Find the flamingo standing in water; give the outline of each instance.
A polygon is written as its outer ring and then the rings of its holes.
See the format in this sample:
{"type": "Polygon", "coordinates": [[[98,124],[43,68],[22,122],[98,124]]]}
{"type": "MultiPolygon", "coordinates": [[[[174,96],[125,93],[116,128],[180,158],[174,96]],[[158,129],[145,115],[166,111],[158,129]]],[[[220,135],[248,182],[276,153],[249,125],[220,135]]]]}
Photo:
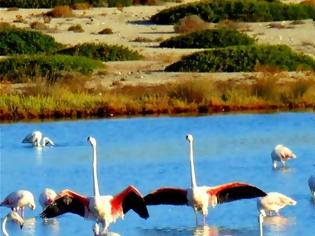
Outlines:
{"type": "Polygon", "coordinates": [[[279,210],[284,207],[288,205],[296,205],[296,201],[293,199],[281,193],[275,192],[270,192],[266,195],[268,196],[261,197],[257,199],[257,207],[259,212],[263,217],[267,216],[268,212],[270,217],[274,211],[275,215],[279,215],[279,210]]]}
{"type": "Polygon", "coordinates": [[[177,205],[188,205],[192,207],[195,213],[196,217],[196,224],[198,224],[197,212],[201,213],[203,217],[203,223],[205,226],[205,218],[208,214],[208,207],[210,204],[213,208],[218,204],[232,201],[242,199],[246,199],[264,196],[267,194],[255,186],[250,185],[246,183],[237,182],[233,182],[217,186],[212,187],[204,186],[197,186],[195,174],[193,154],[193,137],[190,133],[185,137],[189,143],[190,162],[191,176],[191,187],[187,189],[176,188],[170,187],[162,188],[158,189],[147,195],[144,198],[147,205],[158,205],[162,204],[177,205]]]}
{"type": "Polygon", "coordinates": [[[308,182],[309,187],[313,198],[315,199],[315,176],[313,175],[309,177],[308,182]]]}
{"type": "Polygon", "coordinates": [[[53,202],[57,196],[57,194],[54,190],[49,188],[45,188],[41,193],[39,197],[39,202],[43,209],[45,208],[53,202]]]}
{"type": "Polygon", "coordinates": [[[279,145],[276,145],[271,153],[271,157],[274,169],[275,168],[277,168],[277,162],[281,162],[283,167],[285,167],[285,163],[290,159],[295,159],[296,157],[295,153],[287,147],[281,144],[277,144],[279,145]]]}
{"type": "Polygon", "coordinates": [[[263,236],[263,225],[264,219],[267,215],[272,216],[273,211],[276,215],[280,216],[279,211],[282,208],[288,205],[296,205],[296,201],[289,197],[281,193],[275,192],[269,192],[266,196],[258,198],[257,201],[257,208],[259,212],[258,218],[260,231],[260,236],[263,236]]]}
{"type": "Polygon", "coordinates": [[[121,192],[114,196],[109,195],[103,196],[100,195],[98,183],[97,173],[96,140],[92,137],[88,137],[88,142],[91,144],[93,152],[93,196],[87,197],[67,189],[58,194],[58,197],[41,213],[41,217],[46,218],[51,218],[68,212],[76,214],[86,218],[91,218],[96,220],[96,223],[93,227],[93,231],[98,235],[103,235],[107,234],[109,225],[114,222],[119,218],[123,218],[125,213],[126,213],[131,209],[135,211],[140,217],[147,219],[149,216],[144,200],[140,192],[134,186],[129,186],[121,192]]]}
{"type": "Polygon", "coordinates": [[[20,214],[23,218],[24,216],[24,209],[26,206],[33,210],[34,210],[36,206],[35,203],[33,194],[30,191],[26,190],[17,190],[19,191],[11,192],[0,204],[0,206],[3,206],[11,208],[13,211],[20,212],[20,214]]]}
{"type": "Polygon", "coordinates": [[[5,236],[9,236],[9,235],[6,229],[6,224],[7,220],[12,220],[14,222],[19,224],[21,229],[22,229],[24,222],[23,218],[16,212],[14,211],[12,211],[6,215],[3,220],[2,225],[2,232],[4,235],[5,236]]]}
{"type": "Polygon", "coordinates": [[[54,142],[50,139],[47,137],[43,137],[42,133],[39,131],[34,131],[26,136],[22,141],[22,143],[33,143],[31,144],[35,147],[42,147],[51,145],[52,147],[54,144],[54,142]]]}

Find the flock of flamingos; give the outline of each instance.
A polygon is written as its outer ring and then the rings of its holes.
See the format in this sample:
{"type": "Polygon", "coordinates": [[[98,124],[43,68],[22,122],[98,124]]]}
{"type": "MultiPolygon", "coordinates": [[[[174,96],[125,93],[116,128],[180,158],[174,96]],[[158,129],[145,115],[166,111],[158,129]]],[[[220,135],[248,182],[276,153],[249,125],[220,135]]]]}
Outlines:
{"type": "MultiPolygon", "coordinates": [[[[198,213],[202,214],[203,220],[202,224],[206,225],[206,218],[209,206],[214,207],[218,204],[242,199],[257,198],[257,205],[260,227],[260,234],[263,235],[262,226],[264,217],[270,216],[274,213],[279,215],[279,210],[287,205],[295,205],[296,201],[278,192],[272,192],[266,193],[257,187],[247,183],[233,182],[217,186],[198,186],[195,175],[193,148],[193,136],[190,134],[186,135],[189,146],[189,155],[191,176],[191,186],[187,188],[162,187],[144,196],[133,186],[129,186],[120,192],[113,196],[109,195],[101,195],[99,191],[97,171],[96,139],[90,136],[87,139],[92,148],[93,190],[93,195],[89,196],[85,196],[70,190],[66,189],[58,193],[48,188],[44,189],[39,197],[39,202],[43,209],[40,215],[43,218],[52,218],[67,213],[76,214],[84,218],[94,220],[93,231],[95,236],[109,235],[108,226],[119,218],[123,218],[126,213],[130,210],[134,211],[142,218],[147,219],[149,215],[147,208],[148,205],[159,205],[163,204],[172,205],[187,205],[193,208],[196,218],[196,223],[198,226],[198,213]]],[[[35,202],[33,194],[29,191],[25,190],[18,190],[9,194],[0,204],[0,206],[11,208],[11,212],[4,217],[2,224],[2,231],[5,236],[9,235],[6,229],[6,224],[7,220],[11,220],[19,224],[22,228],[24,221],[24,208],[28,207],[33,210],[35,209],[35,202]]],[[[272,164],[274,168],[277,168],[279,161],[283,167],[287,160],[297,157],[288,147],[278,144],[271,153],[272,164]]],[[[55,144],[48,137],[44,137],[40,131],[35,131],[24,138],[23,143],[30,143],[35,147],[42,147],[55,144]]],[[[315,199],[315,176],[311,176],[308,182],[312,195],[315,199]]]]}

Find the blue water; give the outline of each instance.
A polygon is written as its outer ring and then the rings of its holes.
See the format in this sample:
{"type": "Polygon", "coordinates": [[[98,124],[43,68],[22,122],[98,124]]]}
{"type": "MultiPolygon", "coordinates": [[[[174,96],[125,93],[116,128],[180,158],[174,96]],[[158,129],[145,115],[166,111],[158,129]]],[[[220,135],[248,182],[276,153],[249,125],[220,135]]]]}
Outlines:
{"type": "MultiPolygon", "coordinates": [[[[0,147],[1,162],[0,189],[0,200],[9,193],[18,189],[27,189],[34,193],[36,199],[43,188],[50,187],[58,191],[68,188],[85,195],[91,195],[92,190],[91,148],[86,139],[90,134],[97,139],[98,167],[101,194],[116,194],[130,184],[135,185],[144,195],[161,186],[185,187],[190,185],[188,158],[188,145],[184,135],[191,133],[194,137],[195,164],[198,184],[211,186],[233,181],[249,182],[268,192],[275,191],[288,195],[298,202],[296,206],[290,206],[280,210],[281,216],[268,218],[264,225],[264,235],[295,236],[310,236],[315,234],[315,205],[311,199],[307,183],[308,177],[315,172],[315,113],[276,113],[274,114],[240,114],[174,118],[164,117],[157,118],[103,119],[91,120],[1,124],[0,147]],[[272,170],[270,152],[277,143],[282,143],[290,147],[299,157],[295,160],[289,161],[286,169],[272,170]],[[24,136],[34,130],[40,130],[56,143],[56,147],[37,149],[21,143],[24,136]]],[[[110,230],[124,236],[165,235],[259,235],[257,219],[256,199],[251,199],[223,204],[209,210],[206,227],[196,227],[194,214],[191,208],[184,206],[149,206],[150,218],[145,221],[132,212],[128,212],[123,220],[119,220],[110,226],[110,230]]],[[[21,230],[13,222],[7,225],[8,231],[15,235],[49,236],[92,235],[92,221],[85,220],[76,215],[68,214],[47,222],[39,218],[41,208],[38,201],[36,211],[26,210],[26,226],[21,230]]],[[[0,211],[0,217],[5,216],[10,210],[2,207],[0,211]]]]}

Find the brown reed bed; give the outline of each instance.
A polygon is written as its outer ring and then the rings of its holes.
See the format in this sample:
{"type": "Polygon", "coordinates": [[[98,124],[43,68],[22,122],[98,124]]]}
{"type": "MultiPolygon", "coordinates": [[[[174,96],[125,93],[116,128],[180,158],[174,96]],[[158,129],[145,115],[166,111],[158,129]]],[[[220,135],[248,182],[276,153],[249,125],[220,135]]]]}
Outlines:
{"type": "Polygon", "coordinates": [[[315,111],[315,79],[313,75],[309,78],[305,79],[301,77],[290,81],[278,81],[275,75],[269,75],[267,73],[250,83],[233,83],[229,81],[215,82],[208,80],[192,80],[164,85],[146,86],[122,86],[112,89],[97,87],[88,90],[74,77],[70,77],[54,85],[48,86],[40,82],[18,93],[12,92],[8,94],[11,85],[1,86],[0,95],[0,120],[15,120],[41,118],[76,118],[130,116],[149,115],[175,115],[188,113],[196,115],[235,111],[265,111],[301,109],[311,108],[315,111]]]}

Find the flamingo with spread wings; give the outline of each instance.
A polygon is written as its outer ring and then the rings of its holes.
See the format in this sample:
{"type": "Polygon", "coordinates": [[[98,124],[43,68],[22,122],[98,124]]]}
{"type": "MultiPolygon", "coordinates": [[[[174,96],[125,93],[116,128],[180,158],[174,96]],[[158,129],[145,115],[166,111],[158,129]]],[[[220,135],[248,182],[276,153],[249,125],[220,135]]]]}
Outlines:
{"type": "Polygon", "coordinates": [[[133,186],[129,186],[121,192],[114,196],[109,195],[101,196],[99,192],[97,173],[96,140],[92,137],[88,137],[88,140],[92,147],[93,151],[93,196],[88,197],[67,189],[58,194],[55,200],[41,213],[41,217],[46,218],[51,218],[67,213],[73,213],[85,218],[90,218],[96,220],[96,223],[93,227],[93,231],[98,230],[97,235],[103,235],[107,233],[109,225],[114,222],[119,218],[123,218],[128,211],[132,209],[142,218],[147,219],[149,216],[144,200],[140,192],[133,186]]]}
{"type": "Polygon", "coordinates": [[[190,133],[185,137],[189,143],[189,151],[191,175],[191,187],[186,189],[169,187],[166,187],[158,189],[145,196],[144,198],[147,205],[158,205],[162,204],[175,205],[187,205],[192,207],[195,213],[196,217],[196,224],[198,224],[197,212],[201,213],[203,217],[203,224],[205,224],[205,218],[208,214],[208,205],[214,207],[218,204],[229,202],[242,199],[246,199],[259,197],[266,196],[266,193],[260,189],[252,185],[246,183],[236,182],[227,183],[225,184],[212,187],[204,186],[197,186],[195,174],[193,151],[193,137],[190,133]]]}

